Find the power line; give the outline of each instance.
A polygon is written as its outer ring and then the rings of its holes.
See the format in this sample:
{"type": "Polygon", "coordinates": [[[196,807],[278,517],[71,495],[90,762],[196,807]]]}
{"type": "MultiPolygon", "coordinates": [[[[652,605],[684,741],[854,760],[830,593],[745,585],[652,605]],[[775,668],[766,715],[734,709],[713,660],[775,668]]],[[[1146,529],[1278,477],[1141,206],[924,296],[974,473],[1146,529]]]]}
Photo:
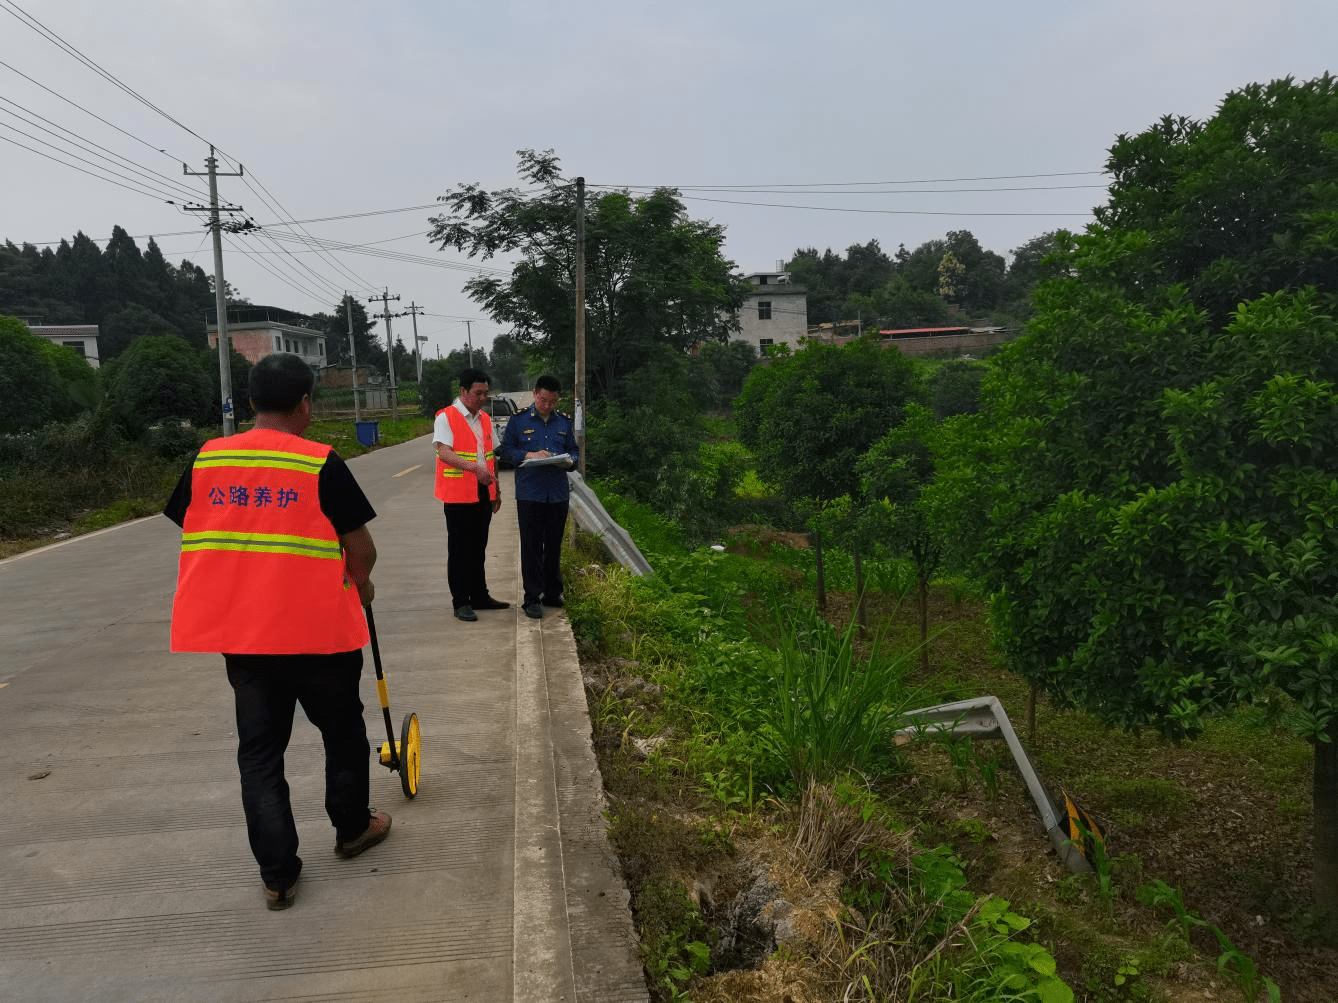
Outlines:
{"type": "Polygon", "coordinates": [[[810,210],[814,211],[877,214],[970,217],[1002,216],[1011,217],[1045,217],[1060,216],[1077,217],[1090,215],[1090,211],[1076,212],[975,212],[920,210],[867,209],[844,207],[824,207],[803,205],[762,203],[734,200],[718,199],[684,195],[683,199],[705,202],[774,208],[810,210]]]}
{"type": "MultiPolygon", "coordinates": [[[[688,190],[708,192],[761,194],[811,194],[830,195],[921,194],[976,193],[1071,190],[1078,189],[1108,189],[1108,184],[1080,184],[1075,185],[1026,186],[978,188],[928,189],[877,189],[857,191],[835,191],[821,188],[811,189],[788,189],[781,191],[747,187],[693,188],[688,190]]],[[[630,190],[658,190],[647,186],[633,186],[630,190]]]]}
{"type": "Polygon", "coordinates": [[[324,297],[301,285],[292,279],[279,272],[267,262],[257,257],[255,253],[245,248],[240,247],[233,241],[230,234],[226,239],[230,248],[237,252],[249,258],[258,266],[267,272],[279,281],[315,302],[325,303],[324,297]]]}
{"type": "MultiPolygon", "coordinates": [[[[207,197],[206,193],[189,187],[166,175],[148,168],[101,145],[1,95],[0,100],[41,121],[53,126],[57,129],[74,137],[77,142],[62,137],[19,113],[5,109],[0,110],[56,138],[60,141],[96,156],[95,149],[116,158],[130,166],[126,169],[116,165],[121,170],[129,170],[157,184],[163,182],[186,196],[196,198],[207,197]]],[[[46,142],[33,137],[28,137],[40,142],[46,142]]]]}
{"type": "Polygon", "coordinates": [[[29,76],[6,62],[0,61],[0,65],[61,100],[117,131],[156,152],[163,154],[176,162],[180,162],[181,158],[175,157],[164,149],[156,147],[151,143],[125,130],[29,76]]]}
{"type": "Polygon", "coordinates": [[[24,10],[10,0],[0,0],[7,12],[34,31],[125,93],[196,138],[207,143],[208,141],[113,75],[24,10]]]}
{"type": "MultiPolygon", "coordinates": [[[[115,185],[133,193],[148,196],[158,200],[162,200],[161,194],[157,193],[107,178],[43,152],[30,147],[4,136],[0,136],[0,140],[29,151],[52,161],[108,183],[115,185]]],[[[61,243],[61,241],[49,241],[37,246],[44,246],[61,243]]],[[[125,178],[121,175],[117,176],[133,183],[133,179],[125,178]]],[[[98,170],[105,170],[103,167],[98,170]]]]}
{"type": "MultiPolygon", "coordinates": [[[[918,179],[901,181],[889,180],[854,182],[822,182],[747,184],[727,186],[731,189],[762,189],[808,187],[846,187],[876,185],[896,185],[946,183],[958,183],[997,180],[1012,180],[1104,174],[1104,170],[1079,171],[974,177],[918,179]]],[[[592,186],[604,189],[636,188],[641,189],[672,188],[679,191],[688,190],[722,190],[718,187],[697,185],[613,185],[599,184],[592,186]]]]}
{"type": "MultiPolygon", "coordinates": [[[[253,176],[255,185],[246,180],[247,186],[284,220],[280,225],[301,227],[288,210],[279,203],[277,199],[261,181],[253,176]],[[259,185],[259,190],[254,186],[259,185]]],[[[355,284],[367,289],[374,288],[369,281],[347,268],[333,256],[324,252],[318,245],[311,245],[329,262],[346,277],[352,279],[355,284]]],[[[315,240],[310,233],[302,229],[307,238],[315,240]]],[[[224,154],[224,159],[228,159],[224,154]]]]}

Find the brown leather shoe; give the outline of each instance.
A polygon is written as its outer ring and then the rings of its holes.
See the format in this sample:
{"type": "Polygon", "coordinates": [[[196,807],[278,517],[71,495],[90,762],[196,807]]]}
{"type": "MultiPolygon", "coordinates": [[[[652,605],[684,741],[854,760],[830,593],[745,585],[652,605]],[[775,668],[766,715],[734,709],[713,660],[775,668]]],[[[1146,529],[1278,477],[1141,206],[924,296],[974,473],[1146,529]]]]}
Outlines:
{"type": "Polygon", "coordinates": [[[264,899],[268,910],[273,911],[285,910],[293,905],[296,897],[297,877],[283,889],[273,889],[263,885],[264,899]]]}
{"type": "Polygon", "coordinates": [[[391,827],[391,818],[388,813],[381,811],[372,811],[368,826],[364,833],[355,839],[347,841],[337,839],[335,851],[338,856],[348,859],[356,856],[385,839],[388,835],[391,827]]]}

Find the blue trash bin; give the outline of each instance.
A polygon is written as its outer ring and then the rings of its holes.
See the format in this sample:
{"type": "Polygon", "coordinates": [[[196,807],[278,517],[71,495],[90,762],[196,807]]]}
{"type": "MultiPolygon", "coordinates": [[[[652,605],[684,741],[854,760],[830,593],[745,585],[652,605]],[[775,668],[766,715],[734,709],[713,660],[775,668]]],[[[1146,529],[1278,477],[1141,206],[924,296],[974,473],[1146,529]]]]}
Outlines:
{"type": "Polygon", "coordinates": [[[356,436],[360,444],[369,448],[379,442],[379,421],[355,421],[356,436]]]}

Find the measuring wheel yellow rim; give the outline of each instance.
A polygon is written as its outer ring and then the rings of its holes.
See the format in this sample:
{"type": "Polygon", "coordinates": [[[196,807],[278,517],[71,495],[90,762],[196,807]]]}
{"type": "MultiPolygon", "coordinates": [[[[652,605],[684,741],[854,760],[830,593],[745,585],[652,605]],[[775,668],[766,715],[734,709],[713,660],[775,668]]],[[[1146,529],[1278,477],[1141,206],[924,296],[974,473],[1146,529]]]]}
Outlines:
{"type": "Polygon", "coordinates": [[[417,794],[419,782],[421,737],[418,719],[415,713],[409,713],[403,719],[401,733],[401,741],[399,745],[399,771],[402,788],[406,798],[413,799],[417,794]]]}

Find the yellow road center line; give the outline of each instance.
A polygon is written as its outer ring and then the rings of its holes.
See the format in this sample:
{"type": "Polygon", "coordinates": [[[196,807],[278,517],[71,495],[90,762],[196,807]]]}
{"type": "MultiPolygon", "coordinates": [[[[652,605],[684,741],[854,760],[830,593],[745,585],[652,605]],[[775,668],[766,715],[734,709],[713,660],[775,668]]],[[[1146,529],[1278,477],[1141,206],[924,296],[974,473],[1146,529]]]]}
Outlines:
{"type": "Polygon", "coordinates": [[[423,464],[418,464],[408,468],[393,475],[394,478],[398,478],[406,475],[420,468],[423,464]]]}

